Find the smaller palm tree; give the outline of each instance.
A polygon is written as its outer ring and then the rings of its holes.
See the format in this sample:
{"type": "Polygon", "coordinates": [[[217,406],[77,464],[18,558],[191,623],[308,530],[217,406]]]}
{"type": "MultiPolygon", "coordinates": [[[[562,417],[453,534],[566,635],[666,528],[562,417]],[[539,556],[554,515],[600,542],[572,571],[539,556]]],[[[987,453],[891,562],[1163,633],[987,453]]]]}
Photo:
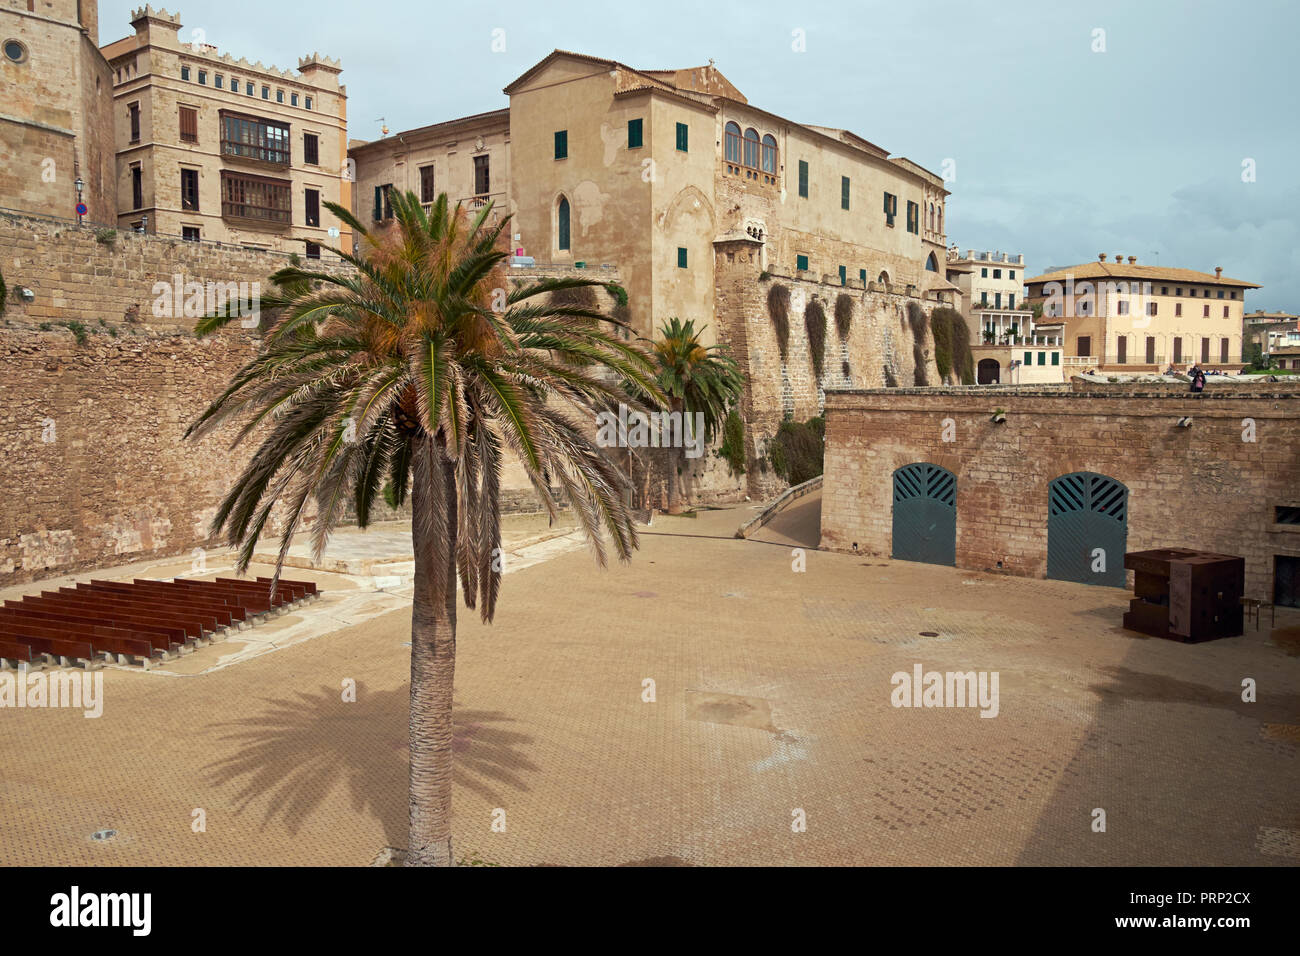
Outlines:
{"type": "MultiPolygon", "coordinates": [[[[683,434],[690,428],[693,439],[697,413],[701,414],[705,443],[711,443],[724,422],[728,409],[743,393],[744,379],[735,360],[720,345],[706,346],[699,341],[705,327],[696,332],[692,320],[682,321],[674,316],[661,326],[659,340],[652,342],[652,351],[657,365],[656,380],[661,391],[668,397],[668,411],[682,414],[683,434]]],[[[682,448],[669,448],[668,514],[676,514],[682,511],[680,480],[682,448]]]]}

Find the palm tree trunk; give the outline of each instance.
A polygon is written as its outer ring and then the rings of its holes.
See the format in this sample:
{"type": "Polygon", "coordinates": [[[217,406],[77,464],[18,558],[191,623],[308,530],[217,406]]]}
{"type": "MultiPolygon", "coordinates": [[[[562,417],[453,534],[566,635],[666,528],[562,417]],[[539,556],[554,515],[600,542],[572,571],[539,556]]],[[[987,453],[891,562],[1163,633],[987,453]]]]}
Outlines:
{"type": "MultiPolygon", "coordinates": [[[[671,447],[668,452],[668,514],[680,514],[685,510],[682,500],[680,466],[683,449],[679,447],[671,447]]],[[[684,404],[680,399],[673,398],[670,403],[672,411],[681,413],[682,419],[683,436],[687,424],[685,419],[686,413],[679,407],[684,404]]]]}
{"type": "Polygon", "coordinates": [[[409,828],[407,866],[452,866],[451,838],[452,748],[452,714],[455,658],[456,596],[455,560],[457,523],[454,474],[442,448],[442,439],[424,435],[415,439],[412,482],[413,540],[415,567],[412,619],[409,736],[409,828]]]}

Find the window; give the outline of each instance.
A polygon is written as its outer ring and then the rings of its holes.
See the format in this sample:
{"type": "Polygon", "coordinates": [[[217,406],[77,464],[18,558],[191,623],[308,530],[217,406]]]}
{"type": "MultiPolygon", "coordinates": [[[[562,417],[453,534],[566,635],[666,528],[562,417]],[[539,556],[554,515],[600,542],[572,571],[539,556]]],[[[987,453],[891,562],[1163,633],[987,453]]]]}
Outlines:
{"type": "Polygon", "coordinates": [[[988,295],[987,291],[981,291],[981,304],[987,307],[988,301],[988,295]]]}
{"type": "Polygon", "coordinates": [[[1203,307],[1203,317],[1208,318],[1210,314],[1210,308],[1208,304],[1203,307]]]}
{"type": "Polygon", "coordinates": [[[1023,352],[1023,364],[1027,366],[1032,366],[1033,363],[1032,358],[1032,352],[1023,352]]]}
{"type": "Polygon", "coordinates": [[[686,247],[677,247],[677,264],[679,268],[687,268],[688,253],[686,247]]]}
{"type": "Polygon", "coordinates": [[[191,71],[189,66],[181,66],[181,79],[184,81],[189,81],[190,77],[191,71]]]}
{"type": "Polygon", "coordinates": [[[1161,289],[1161,295],[1168,295],[1168,287],[1166,286],[1162,286],[1161,289]]]}
{"type": "Polygon", "coordinates": [[[140,209],[144,207],[142,181],[142,167],[138,164],[131,166],[132,188],[132,209],[140,209]]]}
{"type": "Polygon", "coordinates": [[[1001,302],[1002,294],[1001,292],[994,292],[994,304],[995,308],[1000,309],[1002,304],[1001,302]]]}
{"type": "Polygon", "coordinates": [[[679,122],[676,125],[676,150],[685,152],[688,152],[688,129],[687,124],[679,122]]]}
{"type": "Polygon", "coordinates": [[[304,145],[304,163],[311,165],[319,165],[319,142],[317,134],[309,133],[304,133],[303,141],[304,145]]]}
{"type": "Polygon", "coordinates": [[[1076,345],[1076,356],[1092,358],[1091,351],[1091,336],[1081,336],[1077,336],[1076,345]]]}
{"type": "Polygon", "coordinates": [[[567,158],[567,130],[554,131],[554,159],[559,160],[567,158]]]}
{"type": "Polygon", "coordinates": [[[1300,525],[1300,507],[1292,506],[1274,506],[1274,522],[1277,524],[1296,525],[1300,525]]]}
{"type": "Polygon", "coordinates": [[[726,162],[739,166],[742,161],[742,139],[740,127],[734,122],[728,122],[724,129],[724,157],[726,162]]]}
{"type": "Polygon", "coordinates": [[[305,96],[305,109],[309,110],[313,110],[313,98],[310,96],[305,96]]]}
{"type": "Polygon", "coordinates": [[[1156,364],[1156,342],[1155,338],[1151,336],[1147,336],[1145,340],[1145,360],[1146,364],[1156,364]]]}
{"type": "Polygon", "coordinates": [[[1202,337],[1201,342],[1201,363],[1207,363],[1210,361],[1210,339],[1206,337],[1202,337]]]}
{"type": "Polygon", "coordinates": [[[776,139],[770,134],[764,134],[762,141],[762,171],[774,177],[776,173],[777,163],[777,146],[776,139]]]}
{"type": "Polygon", "coordinates": [[[1053,351],[1051,354],[1051,366],[1060,366],[1060,361],[1061,353],[1058,351],[1053,351]]]}
{"type": "Polygon", "coordinates": [[[320,227],[320,194],[318,190],[309,188],[305,190],[305,225],[316,227],[320,227]]]}
{"type": "Polygon", "coordinates": [[[419,167],[420,187],[420,199],[421,203],[430,203],[434,201],[436,197],[435,190],[435,167],[431,165],[419,167]]]}
{"type": "Polygon", "coordinates": [[[188,241],[197,242],[201,240],[200,227],[182,226],[182,237],[183,241],[188,241]]]}
{"type": "Polygon", "coordinates": [[[859,276],[860,280],[865,288],[867,281],[867,273],[865,269],[859,269],[859,276]]]}
{"type": "Polygon", "coordinates": [[[27,58],[27,47],[18,40],[10,39],[5,41],[4,46],[4,53],[6,58],[14,63],[23,63],[27,58]]]}
{"type": "Polygon", "coordinates": [[[276,99],[277,103],[284,103],[284,91],[280,89],[277,89],[276,94],[276,99]]]}
{"type": "Polygon", "coordinates": [[[1119,336],[1117,339],[1117,364],[1127,364],[1127,336],[1119,336]]]}
{"type": "Polygon", "coordinates": [[[232,77],[230,84],[230,91],[234,94],[238,95],[240,86],[240,81],[236,78],[232,77]]]}
{"type": "Polygon", "coordinates": [[[928,271],[938,273],[937,259],[936,256],[932,251],[926,260],[925,269],[928,271]]]}
{"type": "Polygon", "coordinates": [[[374,187],[374,198],[372,218],[377,222],[391,218],[392,214],[389,193],[391,189],[391,183],[374,187]]]}
{"type": "Polygon", "coordinates": [[[1158,313],[1158,303],[1152,301],[1147,304],[1146,314],[1149,316],[1156,316],[1158,313]]]}
{"type": "Polygon", "coordinates": [[[796,255],[796,271],[807,271],[809,267],[809,260],[807,255],[796,255]]]}
{"type": "Polygon", "coordinates": [[[474,175],[475,195],[484,195],[490,192],[489,155],[481,155],[473,157],[474,175]]]}
{"type": "Polygon", "coordinates": [[[1175,295],[1179,296],[1183,296],[1183,292],[1182,287],[1176,287],[1175,295]]]}
{"type": "Polygon", "coordinates": [[[291,105],[295,107],[299,106],[299,94],[295,92],[291,94],[291,105]]]}
{"type": "Polygon", "coordinates": [[[245,88],[246,95],[251,96],[255,95],[255,90],[253,81],[246,81],[245,88]]]}
{"type": "Polygon", "coordinates": [[[557,248],[562,251],[570,250],[570,205],[566,197],[561,197],[557,211],[557,248]]]}
{"type": "Polygon", "coordinates": [[[743,165],[752,170],[757,170],[759,166],[760,146],[759,134],[751,127],[745,131],[743,141],[743,154],[744,158],[743,165]]]}
{"type": "Polygon", "coordinates": [[[1042,351],[1037,352],[1038,360],[1037,364],[1040,366],[1046,365],[1046,352],[1042,351]]]}
{"type": "Polygon", "coordinates": [[[181,142],[198,143],[197,118],[197,109],[183,106],[179,108],[179,129],[181,142]]]}
{"type": "Polygon", "coordinates": [[[884,211],[886,218],[886,226],[893,227],[897,211],[897,196],[886,192],[884,194],[884,211]]]}
{"type": "Polygon", "coordinates": [[[222,215],[277,224],[288,225],[291,221],[291,186],[290,182],[222,171],[222,215]]]}
{"type": "Polygon", "coordinates": [[[1172,362],[1176,364],[1182,362],[1182,338],[1177,336],[1173,338],[1173,355],[1172,362]]]}
{"type": "Polygon", "coordinates": [[[269,100],[270,96],[270,87],[263,85],[261,88],[261,98],[264,100],[269,100]]]}
{"type": "Polygon", "coordinates": [[[1225,295],[1224,290],[1221,289],[1217,291],[1217,298],[1223,299],[1225,295]]]}
{"type": "Polygon", "coordinates": [[[628,121],[627,127],[628,149],[642,148],[643,144],[643,120],[639,118],[628,121]]]}
{"type": "Polygon", "coordinates": [[[988,278],[988,267],[981,267],[981,278],[988,278]]]}
{"type": "Polygon", "coordinates": [[[1182,317],[1182,303],[1175,303],[1175,317],[1182,317]]]}
{"type": "Polygon", "coordinates": [[[808,184],[809,176],[809,167],[806,161],[800,160],[798,166],[798,195],[803,198],[808,198],[809,194],[808,184]]]}
{"type": "Polygon", "coordinates": [[[200,85],[207,85],[207,71],[203,70],[198,70],[198,81],[200,85]]]}
{"type": "Polygon", "coordinates": [[[182,209],[194,211],[199,210],[199,173],[197,169],[190,169],[182,168],[180,172],[181,176],[181,195],[182,209]]]}
{"type": "Polygon", "coordinates": [[[1219,361],[1226,364],[1229,360],[1229,339],[1225,337],[1220,339],[1220,356],[1219,361]]]}
{"type": "Polygon", "coordinates": [[[1016,270],[1009,270],[1009,279],[1014,280],[1016,277],[1016,270]]]}
{"type": "Polygon", "coordinates": [[[225,155],[251,159],[286,167],[290,163],[289,132],[288,124],[221,111],[222,136],[221,151],[225,155]]]}
{"type": "Polygon", "coordinates": [[[919,215],[919,208],[917,204],[908,200],[906,207],[906,228],[908,232],[917,232],[916,221],[919,215]]]}
{"type": "Polygon", "coordinates": [[[1015,300],[1016,296],[1015,293],[1008,293],[1008,308],[1013,309],[1015,308],[1015,300]]]}
{"type": "Polygon", "coordinates": [[[838,269],[841,286],[847,286],[847,267],[841,264],[838,269]]]}
{"type": "Polygon", "coordinates": [[[1126,300],[1120,300],[1117,304],[1117,315],[1128,315],[1130,303],[1126,300]]]}
{"type": "Polygon", "coordinates": [[[1223,318],[1229,318],[1229,307],[1224,305],[1223,310],[1223,318]]]}
{"type": "Polygon", "coordinates": [[[1000,279],[1002,278],[1000,269],[994,269],[993,274],[993,279],[1000,279]]]}
{"type": "Polygon", "coordinates": [[[214,77],[214,85],[216,89],[224,89],[224,79],[223,75],[218,73],[214,77]]]}
{"type": "Polygon", "coordinates": [[[130,129],[130,143],[139,143],[141,135],[140,112],[139,102],[135,102],[128,105],[130,129]]]}
{"type": "Polygon", "coordinates": [[[850,178],[842,175],[841,180],[841,208],[844,210],[850,210],[850,178]]]}
{"type": "Polygon", "coordinates": [[[319,244],[308,241],[305,243],[306,247],[306,258],[319,260],[321,257],[321,247],[319,244]]]}

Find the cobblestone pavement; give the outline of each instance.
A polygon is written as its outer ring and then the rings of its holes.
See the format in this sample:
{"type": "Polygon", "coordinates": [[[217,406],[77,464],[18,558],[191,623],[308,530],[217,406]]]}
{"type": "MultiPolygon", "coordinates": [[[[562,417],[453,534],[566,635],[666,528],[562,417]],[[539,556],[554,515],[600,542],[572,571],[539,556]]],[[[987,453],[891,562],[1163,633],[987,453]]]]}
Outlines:
{"type": "MultiPolygon", "coordinates": [[[[654,520],[633,563],[599,571],[585,550],[562,552],[507,576],[495,624],[460,613],[453,838],[458,856],[505,864],[1295,864],[1300,855],[1300,613],[1281,611],[1275,629],[1196,646],[1151,639],[1120,629],[1125,592],[807,550],[797,568],[808,512],[795,513],[746,542],[731,536],[753,509],[735,508],[654,520]],[[998,716],[983,719],[978,708],[894,708],[891,675],[922,670],[998,672],[998,716]],[[1258,682],[1258,702],[1241,702],[1244,678],[1258,682]],[[1096,809],[1105,810],[1106,832],[1092,832],[1096,809]],[[496,809],[504,810],[505,833],[491,829],[496,809]],[[654,680],[654,702],[643,701],[645,680],[654,680]]],[[[351,621],[326,602],[340,577],[296,568],[288,577],[320,580],[327,598],[296,611],[320,633],[218,669],[202,666],[227,652],[218,644],[152,671],[104,669],[104,716],[88,720],[77,710],[0,709],[0,864],[369,864],[384,847],[405,845],[408,607],[351,621]],[[346,681],[356,681],[356,703],[342,700],[346,681]],[[99,843],[90,834],[106,827],[118,835],[99,843]]]]}

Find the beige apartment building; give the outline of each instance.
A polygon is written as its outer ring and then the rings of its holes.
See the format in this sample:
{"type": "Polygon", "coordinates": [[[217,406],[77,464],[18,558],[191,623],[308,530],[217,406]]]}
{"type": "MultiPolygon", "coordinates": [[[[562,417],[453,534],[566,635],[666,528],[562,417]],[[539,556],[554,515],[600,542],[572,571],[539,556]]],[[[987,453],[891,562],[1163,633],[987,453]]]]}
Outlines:
{"type": "Polygon", "coordinates": [[[1064,325],[1065,352],[1079,363],[1111,371],[1162,371],[1170,365],[1184,367],[1194,363],[1228,370],[1242,366],[1242,337],[1245,291],[1260,287],[1250,282],[1223,276],[1221,267],[1209,273],[1186,269],[1139,265],[1135,256],[1116,255],[1110,262],[1102,253],[1097,261],[1073,266],[1025,280],[1029,305],[1042,304],[1044,321],[1059,319],[1064,325]]]}
{"type": "Polygon", "coordinates": [[[715,312],[714,244],[745,238],[756,241],[763,268],[864,289],[869,282],[902,293],[954,289],[944,276],[946,190],[940,177],[846,130],[797,122],[756,107],[713,65],[677,70],[640,70],[606,59],[556,50],[507,86],[508,108],[402,132],[349,150],[356,163],[356,209],[378,222],[391,214],[384,195],[392,188],[415,190],[426,203],[442,192],[473,207],[491,201],[513,217],[510,229],[512,250],[540,265],[617,266],[629,295],[633,325],[644,336],[673,315],[712,326],[715,312]]]}
{"type": "Polygon", "coordinates": [[[98,48],[97,0],[0,0],[0,207],[68,219],[75,217],[78,200],[86,204],[89,219],[107,223],[115,220],[115,169],[112,104],[111,68],[98,48]]]}
{"type": "Polygon", "coordinates": [[[947,268],[958,278],[954,280],[961,290],[963,302],[972,309],[1014,310],[1024,304],[1023,288],[1026,275],[1023,254],[967,249],[964,255],[954,246],[946,251],[947,268]]]}
{"type": "Polygon", "coordinates": [[[101,48],[112,72],[116,135],[116,218],[119,226],[179,237],[319,256],[321,244],[350,247],[350,233],[322,205],[328,200],[350,208],[349,167],[347,161],[346,88],[339,84],[339,61],[313,54],[300,59],[296,73],[220,54],[198,29],[183,35],[180,15],[146,6],[132,13],[133,34],[101,48]]]}

